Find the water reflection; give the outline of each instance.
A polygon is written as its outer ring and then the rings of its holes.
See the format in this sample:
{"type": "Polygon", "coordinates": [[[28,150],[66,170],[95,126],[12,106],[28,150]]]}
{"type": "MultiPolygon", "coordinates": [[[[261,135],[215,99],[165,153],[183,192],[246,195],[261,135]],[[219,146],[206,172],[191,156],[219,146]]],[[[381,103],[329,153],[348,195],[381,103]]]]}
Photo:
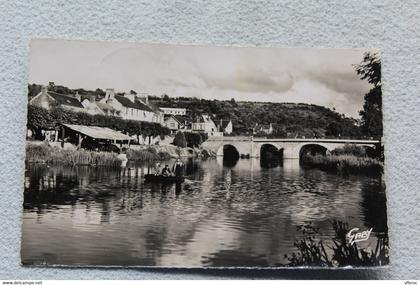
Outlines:
{"type": "Polygon", "coordinates": [[[384,189],[380,178],[357,176],[338,176],[317,170],[301,169],[297,160],[286,160],[281,164],[266,168],[256,159],[239,159],[234,166],[223,165],[223,161],[214,159],[205,161],[186,161],[187,180],[182,184],[150,184],[144,182],[143,175],[148,173],[151,165],[146,164],[134,165],[130,164],[124,169],[113,169],[82,167],[68,168],[39,165],[27,165],[25,179],[22,254],[22,260],[26,264],[112,265],[206,266],[272,266],[285,262],[283,255],[293,251],[293,243],[296,238],[296,226],[311,220],[328,239],[333,235],[330,222],[333,218],[349,222],[350,226],[365,227],[374,227],[375,231],[386,230],[386,214],[384,189]]]}

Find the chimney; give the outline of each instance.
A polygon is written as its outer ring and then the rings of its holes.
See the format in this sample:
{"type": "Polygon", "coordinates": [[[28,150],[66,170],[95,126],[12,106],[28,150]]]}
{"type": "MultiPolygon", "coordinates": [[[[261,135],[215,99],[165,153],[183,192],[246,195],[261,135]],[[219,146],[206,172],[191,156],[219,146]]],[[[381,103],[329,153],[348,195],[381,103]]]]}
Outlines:
{"type": "Polygon", "coordinates": [[[75,97],[80,103],[81,101],[81,95],[77,92],[79,91],[76,91],[75,97]]]}
{"type": "Polygon", "coordinates": [[[113,88],[107,88],[106,91],[105,99],[106,101],[114,99],[115,92],[113,88]]]}
{"type": "Polygon", "coordinates": [[[43,94],[47,94],[48,90],[48,86],[43,85],[41,88],[42,95],[43,94]]]}
{"type": "Polygon", "coordinates": [[[134,103],[135,101],[136,95],[131,93],[125,93],[124,96],[125,97],[127,98],[134,103]]]}

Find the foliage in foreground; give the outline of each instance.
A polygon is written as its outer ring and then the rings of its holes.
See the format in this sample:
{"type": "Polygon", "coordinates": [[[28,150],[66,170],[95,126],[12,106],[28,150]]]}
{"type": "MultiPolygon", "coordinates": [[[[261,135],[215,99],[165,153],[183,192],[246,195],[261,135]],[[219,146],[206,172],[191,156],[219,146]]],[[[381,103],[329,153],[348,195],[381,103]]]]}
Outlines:
{"type": "Polygon", "coordinates": [[[26,147],[26,161],[30,162],[45,163],[59,165],[75,166],[76,165],[86,165],[103,166],[116,167],[121,165],[121,160],[118,159],[117,154],[108,152],[100,152],[90,151],[83,149],[63,149],[55,147],[51,147],[47,144],[28,144],[26,147]]]}
{"type": "Polygon", "coordinates": [[[326,156],[318,154],[314,155],[307,154],[302,157],[301,163],[304,165],[315,167],[323,170],[337,172],[345,174],[354,173],[359,173],[364,174],[375,175],[379,174],[383,172],[383,164],[380,160],[367,157],[360,157],[353,155],[326,155],[326,156]]]}
{"type": "Polygon", "coordinates": [[[355,266],[381,266],[389,263],[389,246],[387,234],[377,237],[377,243],[374,250],[368,250],[359,248],[356,243],[351,245],[346,239],[346,235],[349,230],[348,224],[340,221],[333,221],[332,225],[336,236],[332,240],[332,246],[326,245],[320,237],[319,228],[315,228],[310,222],[298,227],[297,230],[301,232],[303,236],[301,240],[296,241],[294,245],[299,252],[284,256],[289,260],[287,266],[295,267],[296,266],[309,266],[332,267],[355,266]]]}

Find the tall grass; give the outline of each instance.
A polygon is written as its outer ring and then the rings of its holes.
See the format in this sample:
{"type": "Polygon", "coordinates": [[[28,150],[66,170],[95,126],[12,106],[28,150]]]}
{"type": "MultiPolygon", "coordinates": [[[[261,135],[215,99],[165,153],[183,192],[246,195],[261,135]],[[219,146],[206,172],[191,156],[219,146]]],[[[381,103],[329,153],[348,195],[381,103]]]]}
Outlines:
{"type": "Polygon", "coordinates": [[[66,165],[70,166],[81,165],[88,165],[103,166],[116,167],[121,166],[121,160],[118,159],[117,154],[106,152],[98,152],[81,149],[62,149],[55,147],[51,147],[47,144],[28,144],[26,147],[26,161],[31,162],[45,163],[59,165],[66,165]]]}
{"type": "Polygon", "coordinates": [[[331,267],[354,266],[379,266],[389,264],[389,248],[388,237],[386,233],[377,237],[376,246],[370,250],[357,247],[357,243],[350,244],[346,238],[346,234],[350,231],[347,223],[335,220],[331,223],[335,233],[335,237],[331,239],[332,245],[330,246],[325,244],[326,241],[322,239],[318,228],[315,228],[310,222],[300,226],[296,229],[302,233],[302,239],[295,241],[294,245],[298,251],[284,257],[288,260],[287,266],[312,266],[331,267]]]}
{"type": "Polygon", "coordinates": [[[165,160],[170,159],[170,154],[165,152],[157,151],[156,148],[150,147],[146,147],[148,148],[140,149],[136,150],[130,149],[127,150],[127,157],[129,160],[140,161],[146,161],[165,160]]]}
{"type": "Polygon", "coordinates": [[[311,155],[307,154],[303,156],[301,161],[303,165],[306,165],[318,168],[322,170],[331,171],[342,173],[359,173],[364,174],[375,175],[379,174],[383,172],[383,164],[380,160],[372,158],[366,157],[361,157],[353,155],[328,155],[326,156],[318,154],[316,155],[311,155]]]}

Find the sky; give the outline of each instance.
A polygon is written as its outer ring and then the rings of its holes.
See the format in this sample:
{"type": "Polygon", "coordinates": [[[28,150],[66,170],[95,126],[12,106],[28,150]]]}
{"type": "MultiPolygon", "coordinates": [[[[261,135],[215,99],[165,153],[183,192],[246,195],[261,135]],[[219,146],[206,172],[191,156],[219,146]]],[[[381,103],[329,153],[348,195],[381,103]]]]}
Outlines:
{"type": "Polygon", "coordinates": [[[29,73],[29,83],[46,84],[51,81],[58,85],[63,85],[73,89],[82,88],[91,90],[113,88],[118,92],[126,92],[133,90],[137,92],[158,95],[167,94],[172,97],[182,96],[209,99],[247,101],[308,103],[333,108],[349,117],[359,118],[359,112],[362,108],[364,95],[372,86],[359,78],[353,66],[361,62],[366,49],[334,49],[259,47],[231,47],[207,46],[121,43],[57,40],[32,40],[30,46],[29,73]]]}

